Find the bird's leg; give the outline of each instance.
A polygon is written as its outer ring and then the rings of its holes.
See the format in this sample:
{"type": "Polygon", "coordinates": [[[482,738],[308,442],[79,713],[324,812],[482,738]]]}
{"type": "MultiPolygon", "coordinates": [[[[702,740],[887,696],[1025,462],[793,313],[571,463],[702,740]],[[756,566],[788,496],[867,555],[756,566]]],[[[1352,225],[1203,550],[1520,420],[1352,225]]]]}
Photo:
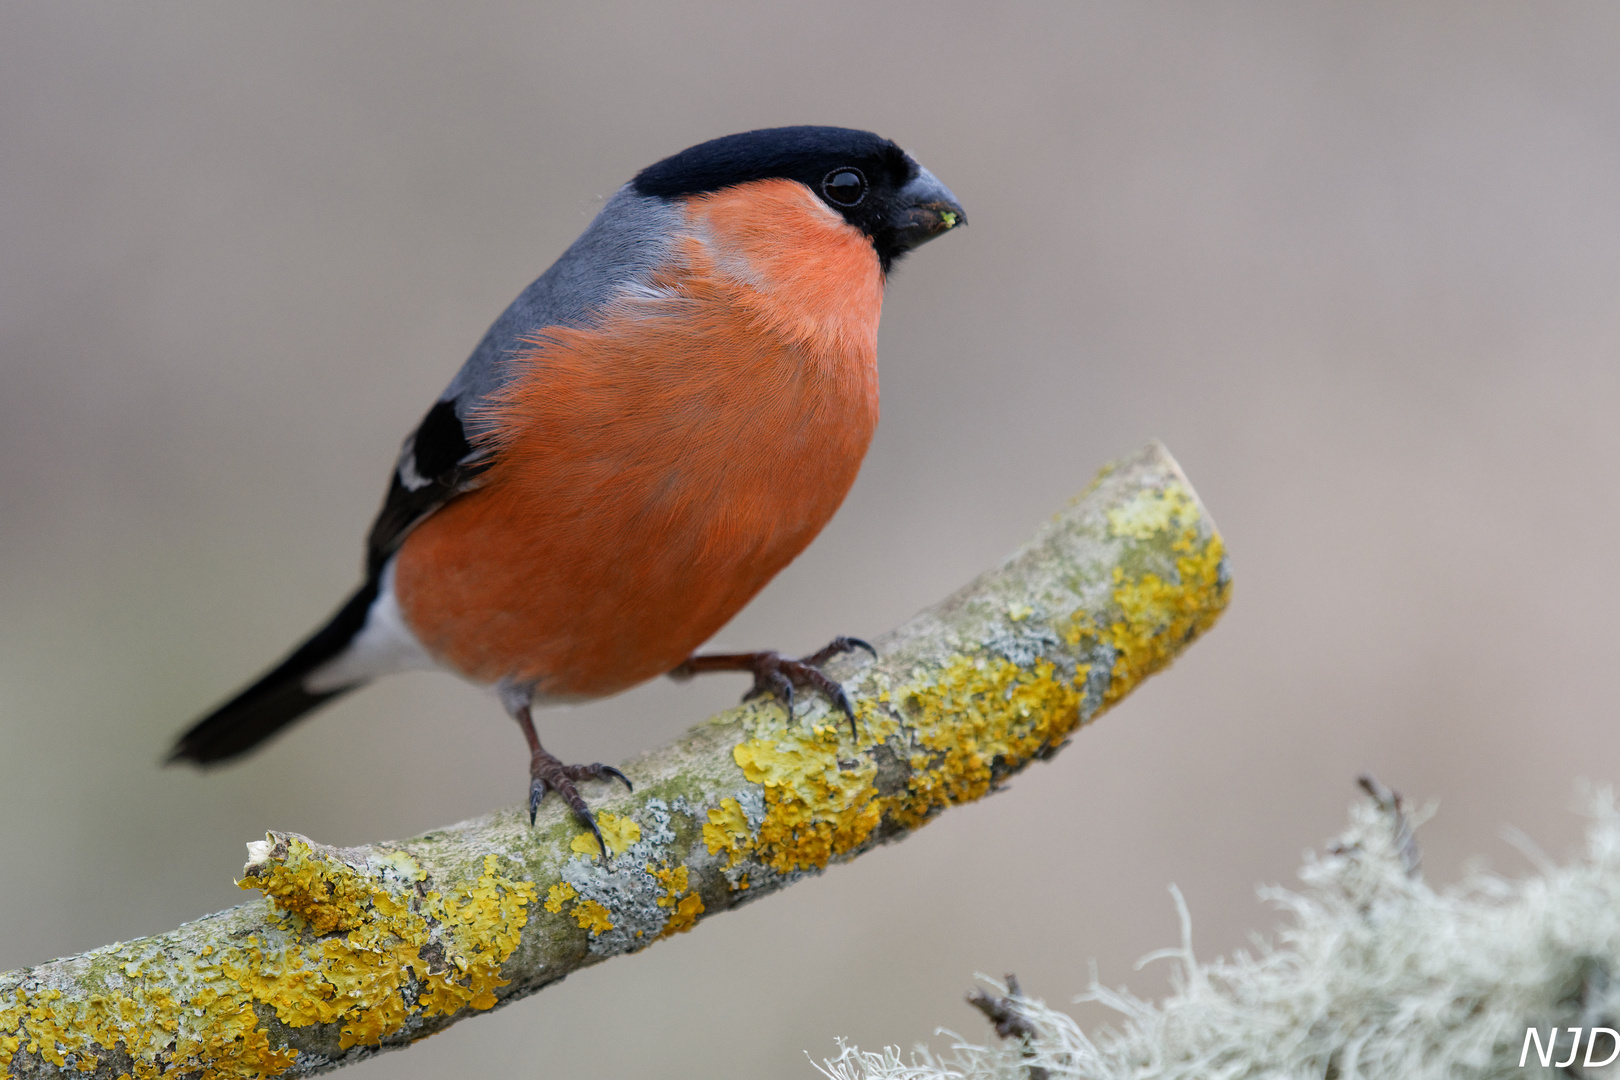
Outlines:
{"type": "Polygon", "coordinates": [[[843,686],[822,672],[819,667],[832,657],[858,649],[864,649],[877,659],[877,651],[863,639],[840,636],[816,653],[800,658],[790,658],[773,651],[731,654],[693,655],[669,673],[672,678],[682,681],[702,672],[723,671],[748,671],[754,675],[754,685],[744,697],[744,702],[769,693],[782,701],[791,720],[795,688],[809,688],[821,691],[845,714],[851,725],[852,736],[857,736],[856,721],[853,706],[843,686]]]}
{"type": "Polygon", "coordinates": [[[609,850],[595,819],[575,785],[578,780],[614,778],[624,783],[627,789],[633,791],[633,785],[618,769],[599,763],[587,765],[566,765],[542,747],[532,720],[531,706],[525,703],[513,708],[512,713],[522,729],[530,750],[530,771],[531,779],[528,804],[532,827],[536,818],[538,806],[547,792],[552,789],[562,796],[577,818],[590,828],[599,843],[605,860],[609,855],[609,850]]]}

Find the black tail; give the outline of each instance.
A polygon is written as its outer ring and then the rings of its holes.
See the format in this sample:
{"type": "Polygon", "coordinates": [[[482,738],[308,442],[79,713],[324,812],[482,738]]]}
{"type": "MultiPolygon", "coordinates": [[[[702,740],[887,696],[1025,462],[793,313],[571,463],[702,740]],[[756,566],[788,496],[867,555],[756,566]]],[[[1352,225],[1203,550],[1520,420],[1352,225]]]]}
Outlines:
{"type": "Polygon", "coordinates": [[[274,669],[195,724],[178,739],[168,762],[188,760],[198,764],[213,764],[232,759],[251,750],[305,714],[356,687],[352,686],[316,693],[304,688],[304,679],[318,667],[340,654],[364,626],[370,607],[379,594],[378,584],[374,576],[344,604],[328,623],[309,638],[274,669]]]}

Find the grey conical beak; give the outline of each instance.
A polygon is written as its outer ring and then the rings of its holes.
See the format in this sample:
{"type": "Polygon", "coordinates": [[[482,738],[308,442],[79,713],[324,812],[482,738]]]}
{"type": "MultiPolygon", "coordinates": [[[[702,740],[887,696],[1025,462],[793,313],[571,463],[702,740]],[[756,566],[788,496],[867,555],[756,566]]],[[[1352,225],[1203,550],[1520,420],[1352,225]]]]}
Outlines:
{"type": "Polygon", "coordinates": [[[954,195],[928,170],[919,166],[917,175],[898,191],[899,210],[895,215],[895,232],[896,246],[900,252],[909,251],[946,232],[966,224],[966,216],[954,195]]]}

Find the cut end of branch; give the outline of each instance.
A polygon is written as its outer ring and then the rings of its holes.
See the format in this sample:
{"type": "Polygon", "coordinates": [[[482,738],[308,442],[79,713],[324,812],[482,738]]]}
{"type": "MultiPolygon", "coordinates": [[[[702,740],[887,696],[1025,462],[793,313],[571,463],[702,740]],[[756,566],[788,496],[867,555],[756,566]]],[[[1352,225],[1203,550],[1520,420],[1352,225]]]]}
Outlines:
{"type": "Polygon", "coordinates": [[[272,840],[267,836],[266,840],[247,842],[246,846],[248,858],[242,872],[244,877],[251,876],[269,859],[273,844],[272,840]]]}

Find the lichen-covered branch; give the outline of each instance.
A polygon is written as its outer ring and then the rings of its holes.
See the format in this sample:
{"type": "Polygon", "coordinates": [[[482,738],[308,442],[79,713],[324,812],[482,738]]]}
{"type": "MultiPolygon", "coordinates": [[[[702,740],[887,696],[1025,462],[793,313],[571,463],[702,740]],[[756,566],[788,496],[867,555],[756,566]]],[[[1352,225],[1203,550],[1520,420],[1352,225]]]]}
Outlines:
{"type": "Polygon", "coordinates": [[[589,792],[612,856],[601,859],[594,839],[553,799],[533,828],[517,806],[400,842],[340,850],[280,832],[252,845],[241,885],[262,897],[163,934],[0,976],[0,1057],[13,1077],[300,1077],[419,1039],[462,1018],[532,993],[583,966],[629,952],[914,830],[948,806],[978,798],[1033,761],[1053,756],[1076,728],[1100,715],[1212,625],[1227,603],[1231,586],[1222,542],[1175,462],[1158,443],[1108,468],[1008,562],[876,642],[881,659],[845,657],[829,665],[856,702],[858,737],[822,701],[802,702],[791,720],[774,702],[731,709],[624,767],[637,786],[632,796],[604,784],[589,792]]]}

